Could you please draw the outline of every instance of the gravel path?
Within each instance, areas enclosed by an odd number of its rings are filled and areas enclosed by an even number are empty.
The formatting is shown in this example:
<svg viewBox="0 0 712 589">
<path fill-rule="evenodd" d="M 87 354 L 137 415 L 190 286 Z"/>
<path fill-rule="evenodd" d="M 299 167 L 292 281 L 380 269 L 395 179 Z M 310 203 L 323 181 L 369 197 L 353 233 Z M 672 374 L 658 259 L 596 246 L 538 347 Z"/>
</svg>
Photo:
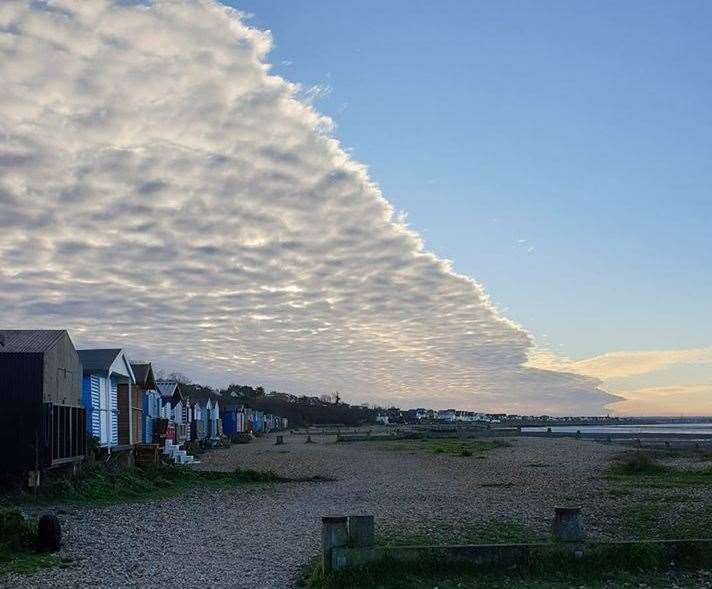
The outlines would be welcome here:
<svg viewBox="0 0 712 589">
<path fill-rule="evenodd" d="M 200 469 L 231 470 L 238 467 L 271 470 L 288 477 L 333 476 L 336 481 L 243 486 L 224 490 L 196 490 L 176 498 L 97 509 L 70 509 L 62 515 L 66 541 L 61 554 L 76 560 L 69 569 L 52 569 L 30 576 L 16 576 L 0 581 L 3 586 L 102 587 L 187 587 L 292 588 L 298 568 L 318 552 L 320 516 L 331 513 L 367 513 L 376 515 L 379 531 L 407 525 L 422 529 L 440 525 L 483 522 L 491 519 L 518 518 L 540 531 L 547 531 L 555 505 L 576 503 L 585 506 L 588 528 L 594 535 L 611 536 L 617 527 L 602 477 L 611 453 L 621 449 L 585 440 L 523 438 L 512 440 L 512 445 L 486 453 L 485 458 L 458 457 L 415 450 L 410 443 L 372 442 L 333 444 L 333 438 L 315 438 L 316 444 L 305 444 L 303 437 L 286 435 L 284 446 L 275 446 L 273 436 L 205 454 Z"/>
</svg>

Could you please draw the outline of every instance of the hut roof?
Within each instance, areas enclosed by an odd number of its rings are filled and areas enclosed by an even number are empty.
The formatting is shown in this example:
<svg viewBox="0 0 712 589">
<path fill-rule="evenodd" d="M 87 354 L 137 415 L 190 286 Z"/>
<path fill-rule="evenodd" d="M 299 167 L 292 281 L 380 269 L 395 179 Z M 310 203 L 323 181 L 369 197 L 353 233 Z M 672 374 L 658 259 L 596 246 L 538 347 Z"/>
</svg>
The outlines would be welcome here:
<svg viewBox="0 0 712 589">
<path fill-rule="evenodd" d="M 85 373 L 101 372 L 105 373 L 114 372 L 129 377 L 131 382 L 135 382 L 135 377 L 128 359 L 122 349 L 83 349 L 77 351 Z"/>
<path fill-rule="evenodd" d="M 78 351 L 79 356 L 85 371 L 95 370 L 108 371 L 111 366 L 121 352 L 121 349 L 83 349 Z"/>
<path fill-rule="evenodd" d="M 67 333 L 66 330 L 0 330 L 0 353 L 41 353 L 53 347 L 55 343 Z"/>
<path fill-rule="evenodd" d="M 177 381 L 156 381 L 156 388 L 164 401 L 169 401 L 172 407 L 176 406 L 178 402 L 185 401 L 183 395 L 182 389 L 180 385 Z"/>
<path fill-rule="evenodd" d="M 152 389 L 156 387 L 156 383 L 153 372 L 151 363 L 131 363 L 131 367 L 133 371 L 137 383 L 141 384 L 148 389 Z"/>
<path fill-rule="evenodd" d="M 209 401 L 213 403 L 218 402 L 223 402 L 226 400 L 220 394 L 205 388 L 193 388 L 188 392 L 191 401 L 198 403 L 203 406 Z"/>
</svg>

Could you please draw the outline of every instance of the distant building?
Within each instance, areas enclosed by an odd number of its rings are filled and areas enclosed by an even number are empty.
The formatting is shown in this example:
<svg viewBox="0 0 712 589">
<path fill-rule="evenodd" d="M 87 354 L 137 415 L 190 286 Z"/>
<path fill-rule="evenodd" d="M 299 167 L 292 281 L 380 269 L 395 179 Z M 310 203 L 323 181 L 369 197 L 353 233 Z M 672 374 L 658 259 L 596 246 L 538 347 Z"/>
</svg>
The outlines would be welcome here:
<svg viewBox="0 0 712 589">
<path fill-rule="evenodd" d="M 454 409 L 448 409 L 444 410 L 439 410 L 437 414 L 437 419 L 441 421 L 452 422 L 456 421 L 457 415 L 457 411 Z"/>
</svg>

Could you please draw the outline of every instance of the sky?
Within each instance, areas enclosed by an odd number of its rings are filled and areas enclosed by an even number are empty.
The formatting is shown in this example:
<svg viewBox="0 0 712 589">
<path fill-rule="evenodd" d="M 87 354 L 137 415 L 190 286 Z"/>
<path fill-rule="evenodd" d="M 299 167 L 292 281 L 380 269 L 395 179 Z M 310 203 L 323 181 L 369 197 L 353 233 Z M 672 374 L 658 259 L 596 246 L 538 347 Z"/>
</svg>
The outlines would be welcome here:
<svg viewBox="0 0 712 589">
<path fill-rule="evenodd" d="M 352 400 L 532 413 L 712 414 L 712 177 L 710 31 L 712 7 L 703 2 L 579 3 L 425 3 L 240 2 L 241 16 L 209 1 L 75 3 L 10 1 L 0 7 L 0 124 L 0 222 L 6 237 L 0 245 L 0 304 L 9 327 L 67 327 L 79 345 L 124 345 L 132 354 L 211 382 L 239 381 L 300 392 L 340 391 Z"/>
</svg>

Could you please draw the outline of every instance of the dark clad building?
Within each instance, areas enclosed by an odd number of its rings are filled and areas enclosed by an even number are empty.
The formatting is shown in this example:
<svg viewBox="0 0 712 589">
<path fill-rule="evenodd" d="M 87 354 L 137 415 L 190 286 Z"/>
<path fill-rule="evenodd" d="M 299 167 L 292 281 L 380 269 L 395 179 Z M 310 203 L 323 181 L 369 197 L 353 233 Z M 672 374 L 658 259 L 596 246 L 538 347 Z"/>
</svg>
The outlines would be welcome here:
<svg viewBox="0 0 712 589">
<path fill-rule="evenodd" d="M 0 472 L 23 472 L 39 468 L 44 469 L 82 459 L 85 453 L 86 443 L 84 410 L 82 406 L 82 367 L 76 350 L 66 330 L 0 330 L 0 443 L 3 448 L 13 450 L 0 452 Z"/>
</svg>

